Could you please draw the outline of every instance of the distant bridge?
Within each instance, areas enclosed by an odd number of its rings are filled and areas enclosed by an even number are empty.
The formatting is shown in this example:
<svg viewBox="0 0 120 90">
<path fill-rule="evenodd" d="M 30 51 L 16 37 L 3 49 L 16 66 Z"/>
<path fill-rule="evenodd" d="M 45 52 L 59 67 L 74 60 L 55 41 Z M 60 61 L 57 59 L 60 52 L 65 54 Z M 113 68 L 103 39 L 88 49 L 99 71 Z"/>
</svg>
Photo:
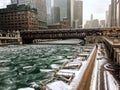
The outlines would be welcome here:
<svg viewBox="0 0 120 90">
<path fill-rule="evenodd" d="M 104 34 L 104 32 L 112 31 L 114 29 L 112 28 L 92 28 L 88 29 L 53 29 L 41 30 L 37 30 L 33 31 L 35 30 L 24 31 L 18 32 L 20 31 L 15 32 L 17 31 L 9 32 L 11 31 L 6 32 L 0 31 L 0 37 L 7 38 L 12 38 L 17 37 L 21 42 L 20 37 L 22 38 L 22 42 L 26 44 L 34 43 L 33 42 L 33 40 L 38 39 L 69 39 L 73 38 L 76 39 L 76 38 L 80 39 L 85 40 L 86 36 L 100 36 Z"/>
<path fill-rule="evenodd" d="M 43 30 L 29 31 L 21 31 L 20 34 L 21 38 L 22 36 L 23 43 L 28 43 L 26 44 L 33 43 L 31 42 L 35 39 L 65 39 L 76 38 L 84 40 L 86 36 L 99 36 L 103 35 L 103 31 L 107 30 L 111 30 L 109 28 L 105 29 L 107 28 L 92 28 L 94 29 L 90 28 L 92 29 L 53 29 Z"/>
</svg>

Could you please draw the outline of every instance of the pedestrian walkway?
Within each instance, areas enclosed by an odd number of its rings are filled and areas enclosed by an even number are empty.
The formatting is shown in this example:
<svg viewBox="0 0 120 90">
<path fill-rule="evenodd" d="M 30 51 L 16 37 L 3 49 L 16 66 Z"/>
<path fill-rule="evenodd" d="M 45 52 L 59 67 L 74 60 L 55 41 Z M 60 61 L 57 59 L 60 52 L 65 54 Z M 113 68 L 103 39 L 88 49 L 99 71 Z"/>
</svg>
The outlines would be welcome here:
<svg viewBox="0 0 120 90">
<path fill-rule="evenodd" d="M 120 90 L 119 83 L 116 79 L 115 76 L 115 70 L 113 64 L 110 60 L 108 56 L 107 55 L 106 50 L 104 46 L 104 44 L 102 44 L 98 46 L 98 48 L 96 60 L 94 69 L 91 81 L 91 85 L 89 86 L 91 86 L 90 90 Z M 86 90 L 88 90 L 87 88 Z"/>
</svg>

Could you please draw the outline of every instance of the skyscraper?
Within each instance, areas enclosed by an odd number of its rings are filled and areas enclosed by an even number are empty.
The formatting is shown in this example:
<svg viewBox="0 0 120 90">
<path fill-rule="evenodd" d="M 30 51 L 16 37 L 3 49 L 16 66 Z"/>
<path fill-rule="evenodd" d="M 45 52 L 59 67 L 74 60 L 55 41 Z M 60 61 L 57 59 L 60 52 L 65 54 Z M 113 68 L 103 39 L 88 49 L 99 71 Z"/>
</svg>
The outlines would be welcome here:
<svg viewBox="0 0 120 90">
<path fill-rule="evenodd" d="M 112 13 L 111 15 L 112 11 L 112 8 L 110 3 L 109 7 L 108 18 L 108 27 L 112 27 Z"/>
<path fill-rule="evenodd" d="M 78 21 L 77 26 L 77 28 L 82 28 L 83 18 L 83 2 L 80 0 L 75 0 L 74 3 L 74 21 L 78 20 L 76 21 Z"/>
<path fill-rule="evenodd" d="M 60 21 L 60 8 L 58 7 L 52 7 L 52 23 L 59 23 Z"/>
<path fill-rule="evenodd" d="M 47 14 L 51 14 L 52 2 L 52 0 L 46 0 L 47 12 Z"/>
<path fill-rule="evenodd" d="M 52 7 L 52 0 L 46 0 L 47 12 L 47 25 L 50 24 L 52 24 L 52 15 L 51 11 Z"/>
<path fill-rule="evenodd" d="M 117 26 L 120 26 L 120 0 L 118 0 L 117 5 L 117 13 L 116 11 L 117 15 L 116 13 L 117 17 L 116 15 L 117 21 Z"/>
<path fill-rule="evenodd" d="M 111 27 L 112 27 L 116 26 L 117 22 L 116 17 L 116 9 L 117 11 L 116 2 L 118 0 L 111 0 Z"/>
<path fill-rule="evenodd" d="M 74 0 L 67 0 L 67 14 L 69 21 L 70 19 L 70 23 L 71 29 L 73 27 L 74 15 Z"/>
<path fill-rule="evenodd" d="M 67 18 L 68 19 L 70 23 L 68 24 L 72 27 L 73 27 L 74 15 L 74 0 L 55 0 L 53 1 L 54 5 L 52 6 L 57 7 L 61 8 L 60 9 L 60 18 L 61 22 L 64 18 Z"/>
<path fill-rule="evenodd" d="M 19 5 L 23 4 L 30 5 L 32 9 L 33 8 L 36 8 L 38 13 L 39 25 L 40 23 L 39 27 L 40 26 L 39 28 L 46 28 L 47 15 L 46 12 L 46 0 L 11 0 L 11 3 L 14 4 L 18 4 Z"/>
<path fill-rule="evenodd" d="M 60 9 L 60 19 L 62 22 L 63 18 L 66 18 L 67 16 L 67 0 L 54 0 L 54 7 L 59 7 Z"/>
</svg>

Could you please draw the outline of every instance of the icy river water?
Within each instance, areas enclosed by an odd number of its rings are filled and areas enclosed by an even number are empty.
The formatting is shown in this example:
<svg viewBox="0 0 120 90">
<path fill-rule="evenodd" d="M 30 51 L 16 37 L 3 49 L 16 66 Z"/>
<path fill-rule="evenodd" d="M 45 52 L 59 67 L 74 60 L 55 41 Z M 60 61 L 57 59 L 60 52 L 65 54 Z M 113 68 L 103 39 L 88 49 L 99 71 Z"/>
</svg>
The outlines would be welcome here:
<svg viewBox="0 0 120 90">
<path fill-rule="evenodd" d="M 0 47 L 0 90 L 18 90 L 21 88 L 32 87 L 36 90 L 40 90 L 39 87 L 37 87 L 39 83 L 39 81 L 50 78 L 55 70 L 60 66 L 66 61 L 68 61 L 73 58 L 75 58 L 76 54 L 79 53 L 80 49 L 80 45 L 27 45 L 19 46 L 15 45 L 17 46 L 12 46 Z"/>
</svg>

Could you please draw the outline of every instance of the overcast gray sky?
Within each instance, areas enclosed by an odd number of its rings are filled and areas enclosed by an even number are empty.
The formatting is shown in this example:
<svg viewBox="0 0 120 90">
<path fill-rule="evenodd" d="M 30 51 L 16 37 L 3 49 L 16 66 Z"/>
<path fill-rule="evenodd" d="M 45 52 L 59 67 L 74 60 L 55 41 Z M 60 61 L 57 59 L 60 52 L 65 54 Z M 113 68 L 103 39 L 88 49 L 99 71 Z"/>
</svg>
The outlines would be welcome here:
<svg viewBox="0 0 120 90">
<path fill-rule="evenodd" d="M 90 19 L 90 15 L 93 14 L 94 18 L 97 19 L 105 19 L 105 11 L 108 10 L 108 5 L 109 5 L 111 0 L 83 0 L 83 5 L 84 11 L 83 9 L 84 15 L 83 13 L 84 17 L 84 23 L 85 21 Z M 6 7 L 7 4 L 10 4 L 10 0 L 0 0 L 0 8 Z"/>
<path fill-rule="evenodd" d="M 0 0 L 0 8 L 6 7 L 6 5 L 10 4 L 10 0 Z"/>
<path fill-rule="evenodd" d="M 92 13 L 94 18 L 95 19 L 105 19 L 105 13 L 107 9 L 108 11 L 108 7 L 111 1 L 112 0 L 83 0 L 84 5 L 83 3 L 84 11 L 83 9 L 84 15 L 84 21 L 88 20 L 88 18 L 89 20 Z"/>
</svg>

